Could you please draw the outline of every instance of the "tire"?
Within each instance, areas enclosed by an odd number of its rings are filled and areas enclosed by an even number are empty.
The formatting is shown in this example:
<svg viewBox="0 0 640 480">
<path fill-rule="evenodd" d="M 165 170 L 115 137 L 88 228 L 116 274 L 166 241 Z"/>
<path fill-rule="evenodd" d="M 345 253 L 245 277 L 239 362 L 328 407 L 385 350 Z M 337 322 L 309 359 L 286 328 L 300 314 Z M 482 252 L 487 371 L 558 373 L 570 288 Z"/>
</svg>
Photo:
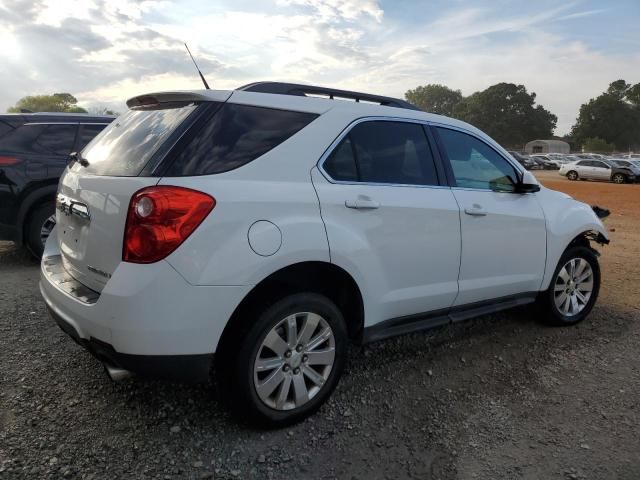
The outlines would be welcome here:
<svg viewBox="0 0 640 480">
<path fill-rule="evenodd" d="M 578 179 L 578 173 L 575 171 L 572 170 L 567 173 L 567 178 L 570 180 L 574 181 Z"/>
<path fill-rule="evenodd" d="M 317 411 L 335 389 L 343 370 L 347 353 L 348 335 L 342 314 L 335 304 L 324 296 L 314 293 L 298 293 L 286 297 L 261 312 L 242 334 L 234 336 L 238 346 L 228 345 L 223 347 L 224 357 L 217 365 L 216 376 L 222 400 L 237 418 L 262 427 L 283 427 L 300 421 Z M 318 324 L 313 331 L 309 330 L 310 341 L 289 342 L 287 327 L 290 317 L 296 314 L 296 338 L 305 337 L 305 324 L 312 325 L 317 320 Z M 319 360 L 326 361 L 331 354 L 332 344 L 334 349 L 331 365 L 316 364 Z M 328 327 L 333 335 L 325 340 L 319 335 Z M 266 343 L 279 346 L 280 355 L 266 347 Z M 267 339 L 276 335 L 280 338 L 278 343 Z M 321 341 L 315 349 L 311 349 L 313 340 Z M 295 344 L 306 346 L 300 352 L 296 351 Z M 312 365 L 307 353 L 314 358 Z M 307 400 L 303 395 L 306 390 Z"/>
<path fill-rule="evenodd" d="M 55 224 L 55 208 L 53 204 L 48 203 L 34 208 L 28 217 L 28 221 L 25 232 L 25 242 L 27 247 L 34 256 L 38 258 L 42 256 L 44 249 L 44 245 Z"/>
<path fill-rule="evenodd" d="M 566 250 L 560 259 L 552 277 L 549 288 L 538 297 L 538 304 L 541 309 L 545 323 L 557 326 L 568 326 L 577 324 L 586 318 L 592 309 L 598 297 L 601 277 L 599 265 L 596 253 L 590 247 L 576 246 Z M 591 270 L 591 277 L 579 282 L 567 284 L 564 279 L 571 268 L 564 269 L 570 262 L 579 262 L 574 264 L 577 279 L 587 274 L 586 266 L 581 269 L 585 262 Z M 576 296 L 576 305 L 580 308 L 573 311 L 574 305 L 569 295 L 569 304 L 562 300 L 562 295 L 570 291 L 577 291 L 584 299 L 587 295 L 587 291 L 580 288 L 580 284 L 585 289 L 591 279 L 591 290 L 585 303 Z M 564 289 L 556 292 L 556 286 Z"/>
<path fill-rule="evenodd" d="M 614 183 L 618 184 L 622 184 L 626 182 L 626 176 L 620 173 L 617 173 L 613 175 L 612 180 Z"/>
</svg>

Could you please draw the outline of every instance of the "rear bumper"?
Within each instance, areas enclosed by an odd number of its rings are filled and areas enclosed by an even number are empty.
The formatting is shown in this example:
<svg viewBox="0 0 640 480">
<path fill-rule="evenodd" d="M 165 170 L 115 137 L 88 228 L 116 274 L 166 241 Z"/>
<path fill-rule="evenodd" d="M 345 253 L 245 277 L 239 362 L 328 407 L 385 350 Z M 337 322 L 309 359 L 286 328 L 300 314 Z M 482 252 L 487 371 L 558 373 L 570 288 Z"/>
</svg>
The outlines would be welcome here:
<svg viewBox="0 0 640 480">
<path fill-rule="evenodd" d="M 89 298 L 76 288 L 70 288 L 50 262 L 58 253 L 55 232 L 48 240 L 42 262 L 40 288 L 44 300 L 52 316 L 61 328 L 96 357 L 112 366 L 158 378 L 202 378 L 215 351 L 223 330 L 236 307 L 250 290 L 250 286 L 192 286 L 165 261 L 147 265 L 120 263 L 102 291 L 93 298 Z"/>
<path fill-rule="evenodd" d="M 116 351 L 112 345 L 92 337 L 88 339 L 82 338 L 72 325 L 68 323 L 53 310 L 49 308 L 49 313 L 61 329 L 66 333 L 76 342 L 102 363 L 138 374 L 147 378 L 198 383 L 203 383 L 209 380 L 215 354 L 187 355 L 140 355 L 124 354 Z"/>
</svg>

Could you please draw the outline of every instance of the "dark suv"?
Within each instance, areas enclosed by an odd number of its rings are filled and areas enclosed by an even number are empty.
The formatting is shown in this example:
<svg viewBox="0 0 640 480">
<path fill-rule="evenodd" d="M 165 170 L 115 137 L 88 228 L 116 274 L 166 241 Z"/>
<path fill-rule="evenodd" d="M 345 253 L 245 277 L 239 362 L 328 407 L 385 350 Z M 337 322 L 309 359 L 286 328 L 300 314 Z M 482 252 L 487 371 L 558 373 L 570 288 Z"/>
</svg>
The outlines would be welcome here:
<svg viewBox="0 0 640 480">
<path fill-rule="evenodd" d="M 59 177 L 70 160 L 69 153 L 79 151 L 115 118 L 111 116 L 93 116 L 85 114 L 45 113 L 30 113 L 28 114 L 8 114 L 0 115 L 0 239 L 15 241 L 20 244 L 25 244 L 36 255 L 42 255 L 44 243 L 55 223 L 55 196 Z"/>
</svg>

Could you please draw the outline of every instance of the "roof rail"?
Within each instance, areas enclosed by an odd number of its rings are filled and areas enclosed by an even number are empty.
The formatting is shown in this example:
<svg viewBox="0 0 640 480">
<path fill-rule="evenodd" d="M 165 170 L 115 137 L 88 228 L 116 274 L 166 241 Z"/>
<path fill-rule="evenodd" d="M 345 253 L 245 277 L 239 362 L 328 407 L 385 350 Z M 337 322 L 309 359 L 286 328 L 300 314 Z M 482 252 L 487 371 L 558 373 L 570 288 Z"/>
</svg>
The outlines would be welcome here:
<svg viewBox="0 0 640 480">
<path fill-rule="evenodd" d="M 381 104 L 380 105 L 413 110 L 421 110 L 420 108 L 406 101 L 396 98 L 344 90 L 316 86 L 288 83 L 262 81 L 245 85 L 236 89 L 242 91 L 265 93 L 299 96 L 326 96 L 331 99 L 337 98 L 344 99 L 350 99 L 356 102 L 362 101 Z"/>
</svg>

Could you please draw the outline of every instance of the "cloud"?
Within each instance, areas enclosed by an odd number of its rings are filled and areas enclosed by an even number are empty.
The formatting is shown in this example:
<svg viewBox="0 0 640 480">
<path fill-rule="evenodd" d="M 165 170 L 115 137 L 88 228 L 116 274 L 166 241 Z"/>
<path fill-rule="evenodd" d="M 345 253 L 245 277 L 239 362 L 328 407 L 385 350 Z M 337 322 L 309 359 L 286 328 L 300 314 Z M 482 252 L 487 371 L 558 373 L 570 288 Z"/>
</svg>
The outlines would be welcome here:
<svg viewBox="0 0 640 480">
<path fill-rule="evenodd" d="M 586 11 L 578 12 L 562 16 L 556 19 L 559 21 L 571 19 L 581 18 L 585 17 L 599 14 L 607 11 L 607 9 L 593 9 L 595 10 L 590 10 Z"/>
<path fill-rule="evenodd" d="M 626 53 L 596 50 L 584 40 L 584 30 L 559 29 L 557 21 L 572 20 L 566 25 L 579 25 L 580 19 L 594 16 L 603 10 L 584 8 L 586 0 L 537 7 L 524 2 L 509 12 L 488 1 L 481 0 L 471 8 L 454 1 L 441 8 L 415 0 L 382 4 L 376 0 L 253 0 L 183 1 L 85 0 L 81 2 L 58 0 L 6 0 L 0 10 L 0 39 L 5 47 L 0 54 L 0 108 L 6 108 L 23 95 L 69 90 L 87 105 L 107 105 L 123 111 L 126 98 L 152 90 L 201 88 L 201 83 L 182 45 L 187 41 L 210 84 L 217 88 L 232 88 L 258 80 L 296 81 L 397 96 L 409 89 L 425 83 L 443 83 L 468 95 L 500 81 L 520 83 L 538 94 L 537 101 L 559 116 L 559 133 L 566 133 L 577 115 L 580 104 L 599 94 L 616 77 L 636 83 L 640 78 L 640 55 L 634 47 Z M 606 32 L 601 32 L 601 40 L 613 38 Z"/>
</svg>

